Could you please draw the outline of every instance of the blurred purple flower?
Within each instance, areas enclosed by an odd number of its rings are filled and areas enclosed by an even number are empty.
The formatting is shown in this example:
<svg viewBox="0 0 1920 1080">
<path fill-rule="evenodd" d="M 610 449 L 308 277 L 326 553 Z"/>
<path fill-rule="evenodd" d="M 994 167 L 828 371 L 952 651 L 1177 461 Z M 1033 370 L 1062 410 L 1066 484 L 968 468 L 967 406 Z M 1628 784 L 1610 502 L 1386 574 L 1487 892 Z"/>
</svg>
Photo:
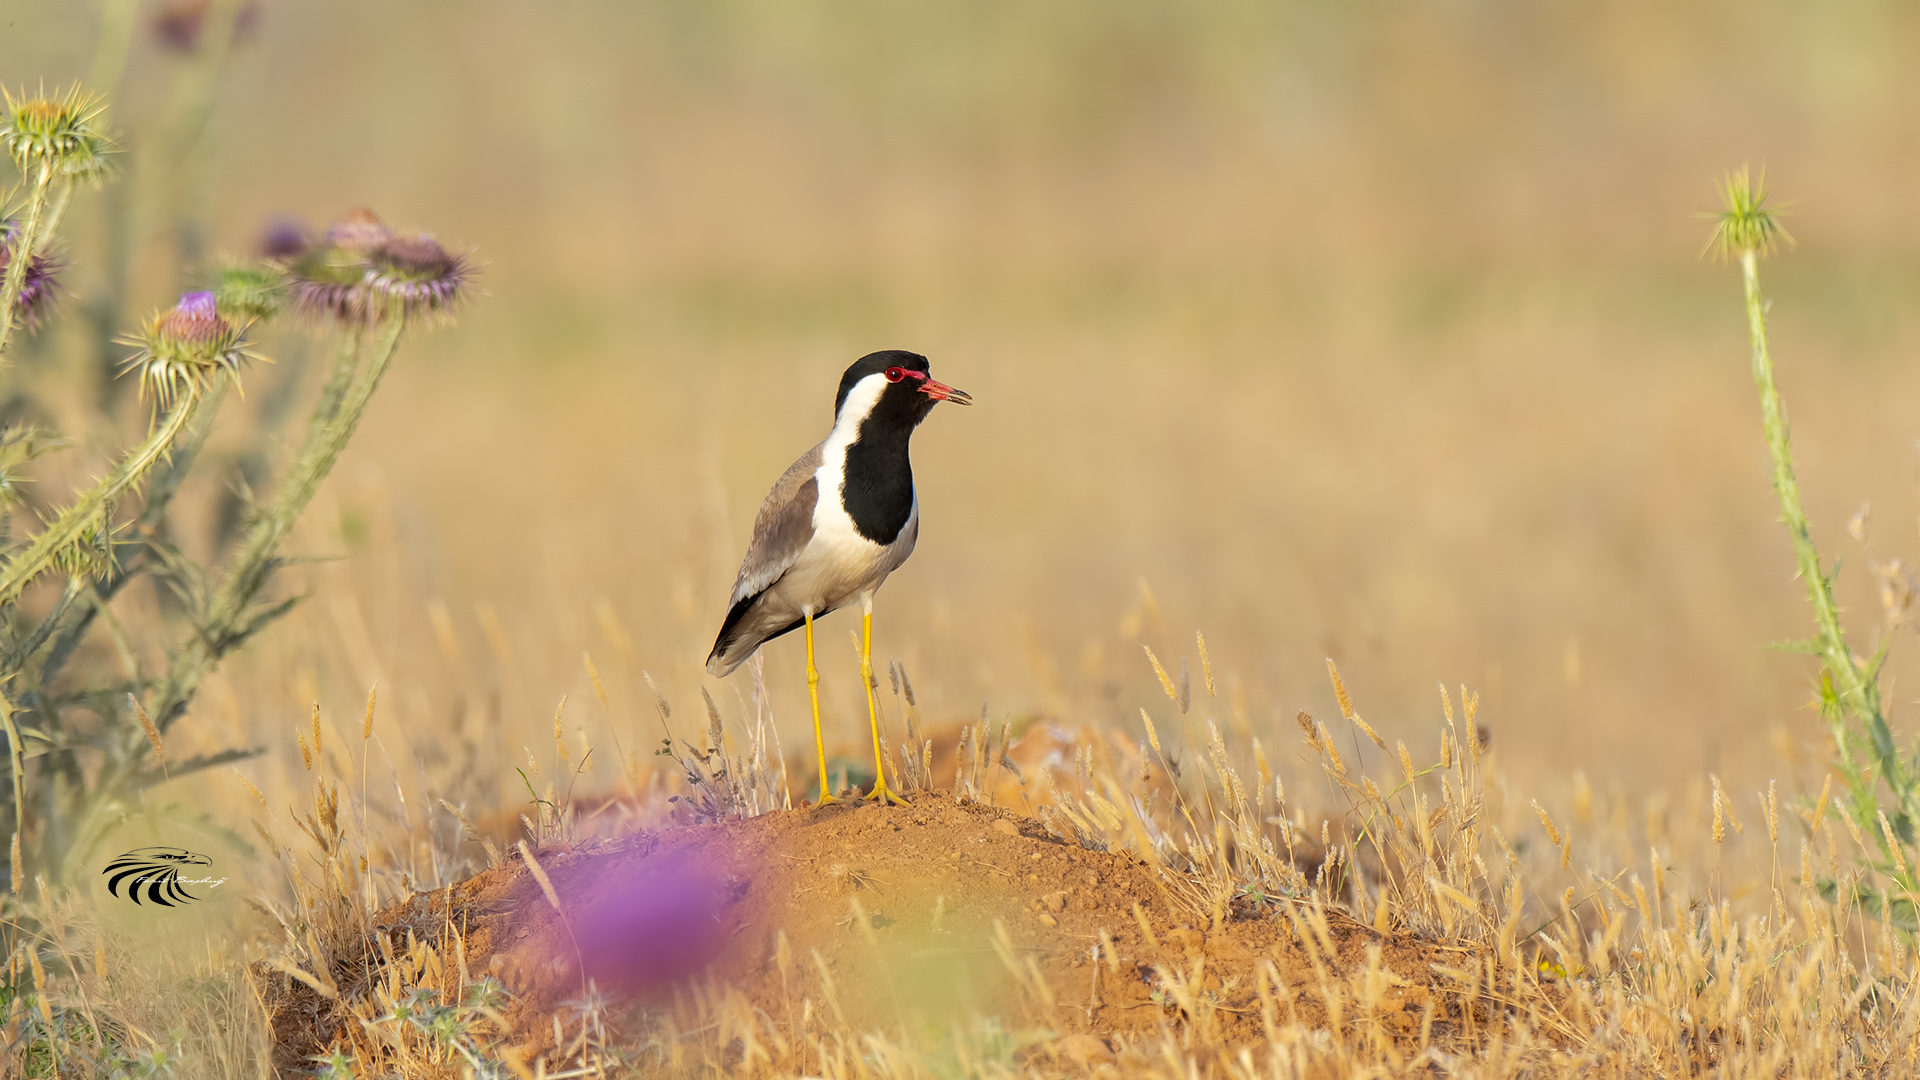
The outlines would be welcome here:
<svg viewBox="0 0 1920 1080">
<path fill-rule="evenodd" d="M 37 331 L 57 298 L 57 275 L 65 266 L 42 253 L 30 256 L 15 311 L 22 324 L 29 332 Z M 19 230 L 17 222 L 10 220 L 0 221 L 0 276 L 4 276 L 11 264 Z"/>
<path fill-rule="evenodd" d="M 279 216 L 271 220 L 261 237 L 258 247 L 261 257 L 271 260 L 289 260 L 298 258 L 308 250 L 309 242 L 304 229 L 297 220 L 285 216 Z"/>
<path fill-rule="evenodd" d="M 325 238 L 328 245 L 358 253 L 364 253 L 384 243 L 393 237 L 391 229 L 370 209 L 362 207 L 351 210 L 328 228 Z"/>
<path fill-rule="evenodd" d="M 155 14 L 153 24 L 154 35 L 161 43 L 181 52 L 197 51 L 212 0 L 167 0 Z M 260 13 L 260 3 L 249 1 L 235 13 L 234 40 L 239 41 L 251 39 L 257 29 Z"/>
<path fill-rule="evenodd" d="M 470 263 L 466 256 L 450 253 L 429 235 L 394 237 L 372 250 L 366 284 L 371 295 L 385 298 L 405 318 L 446 315 L 459 297 L 459 293 L 472 275 Z"/>
<path fill-rule="evenodd" d="M 319 322 L 360 323 L 368 319 L 366 279 L 368 275 L 367 251 L 392 238 L 392 232 L 371 209 L 356 208 L 328 227 L 323 242 L 307 247 L 288 267 L 291 303 L 295 311 Z"/>
<path fill-rule="evenodd" d="M 730 936 L 721 919 L 729 905 L 723 876 L 689 851 L 667 853 L 618 868 L 592 886 L 594 898 L 572 922 L 589 978 L 612 992 L 643 995 L 698 973 L 719 955 Z"/>
</svg>

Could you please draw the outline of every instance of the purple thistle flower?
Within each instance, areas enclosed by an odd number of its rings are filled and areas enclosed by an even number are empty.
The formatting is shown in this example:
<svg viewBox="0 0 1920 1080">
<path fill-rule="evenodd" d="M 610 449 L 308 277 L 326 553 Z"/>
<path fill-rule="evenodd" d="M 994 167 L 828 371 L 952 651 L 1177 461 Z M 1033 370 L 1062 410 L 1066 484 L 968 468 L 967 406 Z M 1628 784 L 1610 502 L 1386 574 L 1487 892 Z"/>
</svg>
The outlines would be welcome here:
<svg viewBox="0 0 1920 1080">
<path fill-rule="evenodd" d="M 125 341 L 140 348 L 124 362 L 123 371 L 138 371 L 143 394 L 151 392 L 164 408 L 183 390 L 201 388 L 217 371 L 236 373 L 243 362 L 253 358 L 243 337 L 243 328 L 220 315 L 214 294 L 206 290 L 184 293 L 175 307 L 152 316 L 141 335 Z"/>
<path fill-rule="evenodd" d="M 309 243 L 305 231 L 295 219 L 282 216 L 272 220 L 261 237 L 259 244 L 260 257 L 270 260 L 291 260 L 300 257 L 308 251 Z"/>
<path fill-rule="evenodd" d="M 154 16 L 153 31 L 160 42 L 178 51 L 190 53 L 198 49 L 211 0 L 168 0 Z M 248 2 L 235 14 L 234 37 L 236 41 L 252 38 L 258 22 L 260 5 L 256 2 Z"/>
<path fill-rule="evenodd" d="M 450 253 L 430 236 L 423 234 L 392 238 L 371 252 L 365 284 L 371 297 L 382 298 L 405 318 L 426 316 L 444 318 L 458 300 L 462 289 L 472 276 L 471 260 L 465 255 Z"/>
<path fill-rule="evenodd" d="M 162 315 L 156 331 L 176 346 L 191 348 L 205 345 L 218 339 L 220 335 L 231 330 L 230 325 L 218 315 L 214 294 L 209 291 L 194 291 L 183 294 L 174 308 Z"/>
<path fill-rule="evenodd" d="M 357 252 L 366 252 L 391 239 L 394 235 L 389 227 L 369 208 L 357 208 L 349 212 L 328 228 L 325 239 L 328 245 Z"/>
<path fill-rule="evenodd" d="M 407 319 L 426 317 L 442 321 L 449 317 L 474 272 L 470 255 L 450 252 L 427 234 L 396 236 L 372 211 L 358 208 L 330 226 L 322 243 L 308 249 L 286 267 L 292 308 L 312 320 L 357 324 L 392 317 Z"/>
<path fill-rule="evenodd" d="M 28 332 L 34 332 L 40 327 L 57 298 L 58 289 L 56 276 L 65 266 L 43 253 L 30 256 L 16 305 L 17 315 Z M 4 276 L 11 264 L 19 230 L 15 220 L 0 221 L 0 276 Z"/>
<path fill-rule="evenodd" d="M 295 311 L 317 322 L 359 323 L 365 320 L 364 264 L 337 248 L 321 247 L 311 251 L 289 269 L 290 303 Z"/>
<path fill-rule="evenodd" d="M 391 230 L 368 208 L 353 209 L 329 227 L 322 242 L 309 247 L 288 265 L 291 305 L 295 311 L 317 322 L 361 323 L 368 320 L 366 279 L 369 273 L 368 252 L 393 237 Z"/>
</svg>

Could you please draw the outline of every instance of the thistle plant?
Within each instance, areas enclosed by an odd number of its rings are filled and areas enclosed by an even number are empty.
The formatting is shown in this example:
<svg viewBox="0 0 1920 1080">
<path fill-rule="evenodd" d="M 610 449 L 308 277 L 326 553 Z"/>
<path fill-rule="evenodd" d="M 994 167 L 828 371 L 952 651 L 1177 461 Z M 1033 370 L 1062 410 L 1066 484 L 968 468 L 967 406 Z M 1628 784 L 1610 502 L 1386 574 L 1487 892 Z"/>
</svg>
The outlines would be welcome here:
<svg viewBox="0 0 1920 1080">
<path fill-rule="evenodd" d="M 1902 757 L 1895 744 L 1882 702 L 1880 675 L 1894 636 L 1885 635 L 1869 658 L 1858 657 L 1848 644 L 1833 591 L 1834 572 L 1828 572 L 1813 540 L 1795 476 L 1786 413 L 1775 381 L 1765 322 L 1767 307 L 1759 286 L 1758 262 L 1792 239 L 1769 207 L 1765 181 L 1744 168 L 1725 177 L 1720 185 L 1722 208 L 1715 215 L 1708 249 L 1724 260 L 1737 261 L 1741 270 L 1752 357 L 1752 371 L 1761 402 L 1763 427 L 1771 459 L 1773 485 L 1814 614 L 1815 632 L 1811 639 L 1785 647 L 1817 657 L 1822 665 L 1817 699 L 1833 745 L 1834 769 L 1845 787 L 1839 805 L 1857 831 L 1871 837 L 1879 855 L 1869 863 L 1890 888 L 1861 887 L 1850 899 L 1866 904 L 1911 929 L 1920 929 L 1915 917 L 1914 822 L 1920 811 L 1920 759 Z M 1836 896 L 1840 886 L 1828 881 L 1822 888 Z"/>
<path fill-rule="evenodd" d="M 119 379 L 137 384 L 147 420 L 144 431 L 103 475 L 36 516 L 20 512 L 31 462 L 66 445 L 56 435 L 23 425 L 0 428 L 0 729 L 7 736 L 9 796 L 0 801 L 0 819 L 12 844 L 7 865 L 16 891 L 26 875 L 59 880 L 153 784 L 258 752 L 240 746 L 180 761 L 164 754 L 169 731 L 186 716 L 198 688 L 222 661 L 299 602 L 273 588 L 292 529 L 352 438 L 410 326 L 445 323 L 463 298 L 473 272 L 470 259 L 425 236 L 394 233 L 371 210 L 349 213 L 315 246 L 285 229 L 262 259 L 228 265 L 117 340 Z M 337 357 L 316 396 L 307 431 L 275 476 L 266 443 L 243 455 L 249 490 L 265 492 L 202 563 L 169 541 L 170 503 L 190 483 L 225 484 L 202 453 L 216 417 L 257 360 L 254 340 L 292 315 L 340 339 Z M 57 264 L 48 253 L 74 187 L 106 178 L 102 101 L 76 88 L 56 97 L 9 97 L 0 137 L 25 181 L 24 215 L 0 237 L 5 286 L 0 331 L 44 320 Z M 144 625 L 113 612 L 116 597 L 142 576 L 161 585 L 185 625 Z M 104 634 L 121 656 L 165 655 L 160 671 L 93 661 L 83 644 Z M 271 397 L 298 393 L 298 379 L 289 375 Z"/>
<path fill-rule="evenodd" d="M 101 184 L 108 172 L 108 156 L 112 147 L 103 125 L 104 102 L 75 86 L 60 96 L 16 96 L 0 87 L 6 114 L 0 122 L 0 142 L 22 174 L 27 188 L 25 215 L 18 227 L 6 230 L 6 272 L 0 280 L 0 360 L 5 360 L 7 345 L 35 262 L 45 268 L 43 250 L 58 226 L 76 183 Z"/>
</svg>

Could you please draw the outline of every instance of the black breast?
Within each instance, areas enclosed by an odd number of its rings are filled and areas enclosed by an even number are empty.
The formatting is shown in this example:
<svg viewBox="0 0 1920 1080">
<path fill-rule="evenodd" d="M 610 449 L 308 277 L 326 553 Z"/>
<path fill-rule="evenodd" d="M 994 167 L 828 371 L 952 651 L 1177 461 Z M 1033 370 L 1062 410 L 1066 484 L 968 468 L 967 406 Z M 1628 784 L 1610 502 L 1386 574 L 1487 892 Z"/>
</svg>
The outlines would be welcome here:
<svg viewBox="0 0 1920 1080">
<path fill-rule="evenodd" d="M 907 442 L 912 428 L 901 429 L 871 416 L 862 426 L 859 438 L 847 447 L 841 501 L 858 532 L 869 541 L 885 546 L 897 538 L 910 517 L 913 501 L 913 482 Z"/>
</svg>

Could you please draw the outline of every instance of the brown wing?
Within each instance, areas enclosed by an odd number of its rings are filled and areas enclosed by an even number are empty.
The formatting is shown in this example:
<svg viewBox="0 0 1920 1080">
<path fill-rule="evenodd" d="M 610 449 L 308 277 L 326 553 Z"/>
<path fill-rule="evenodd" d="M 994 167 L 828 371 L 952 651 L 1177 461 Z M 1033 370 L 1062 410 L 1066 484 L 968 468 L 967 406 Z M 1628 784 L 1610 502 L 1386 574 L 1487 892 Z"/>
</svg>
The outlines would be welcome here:
<svg viewBox="0 0 1920 1080">
<path fill-rule="evenodd" d="M 769 492 L 757 515 L 751 540 L 730 599 L 730 609 L 762 592 L 780 578 L 794 563 L 813 536 L 813 515 L 818 499 L 818 485 L 815 475 L 822 462 L 822 446 L 816 445 L 787 469 Z"/>
</svg>

